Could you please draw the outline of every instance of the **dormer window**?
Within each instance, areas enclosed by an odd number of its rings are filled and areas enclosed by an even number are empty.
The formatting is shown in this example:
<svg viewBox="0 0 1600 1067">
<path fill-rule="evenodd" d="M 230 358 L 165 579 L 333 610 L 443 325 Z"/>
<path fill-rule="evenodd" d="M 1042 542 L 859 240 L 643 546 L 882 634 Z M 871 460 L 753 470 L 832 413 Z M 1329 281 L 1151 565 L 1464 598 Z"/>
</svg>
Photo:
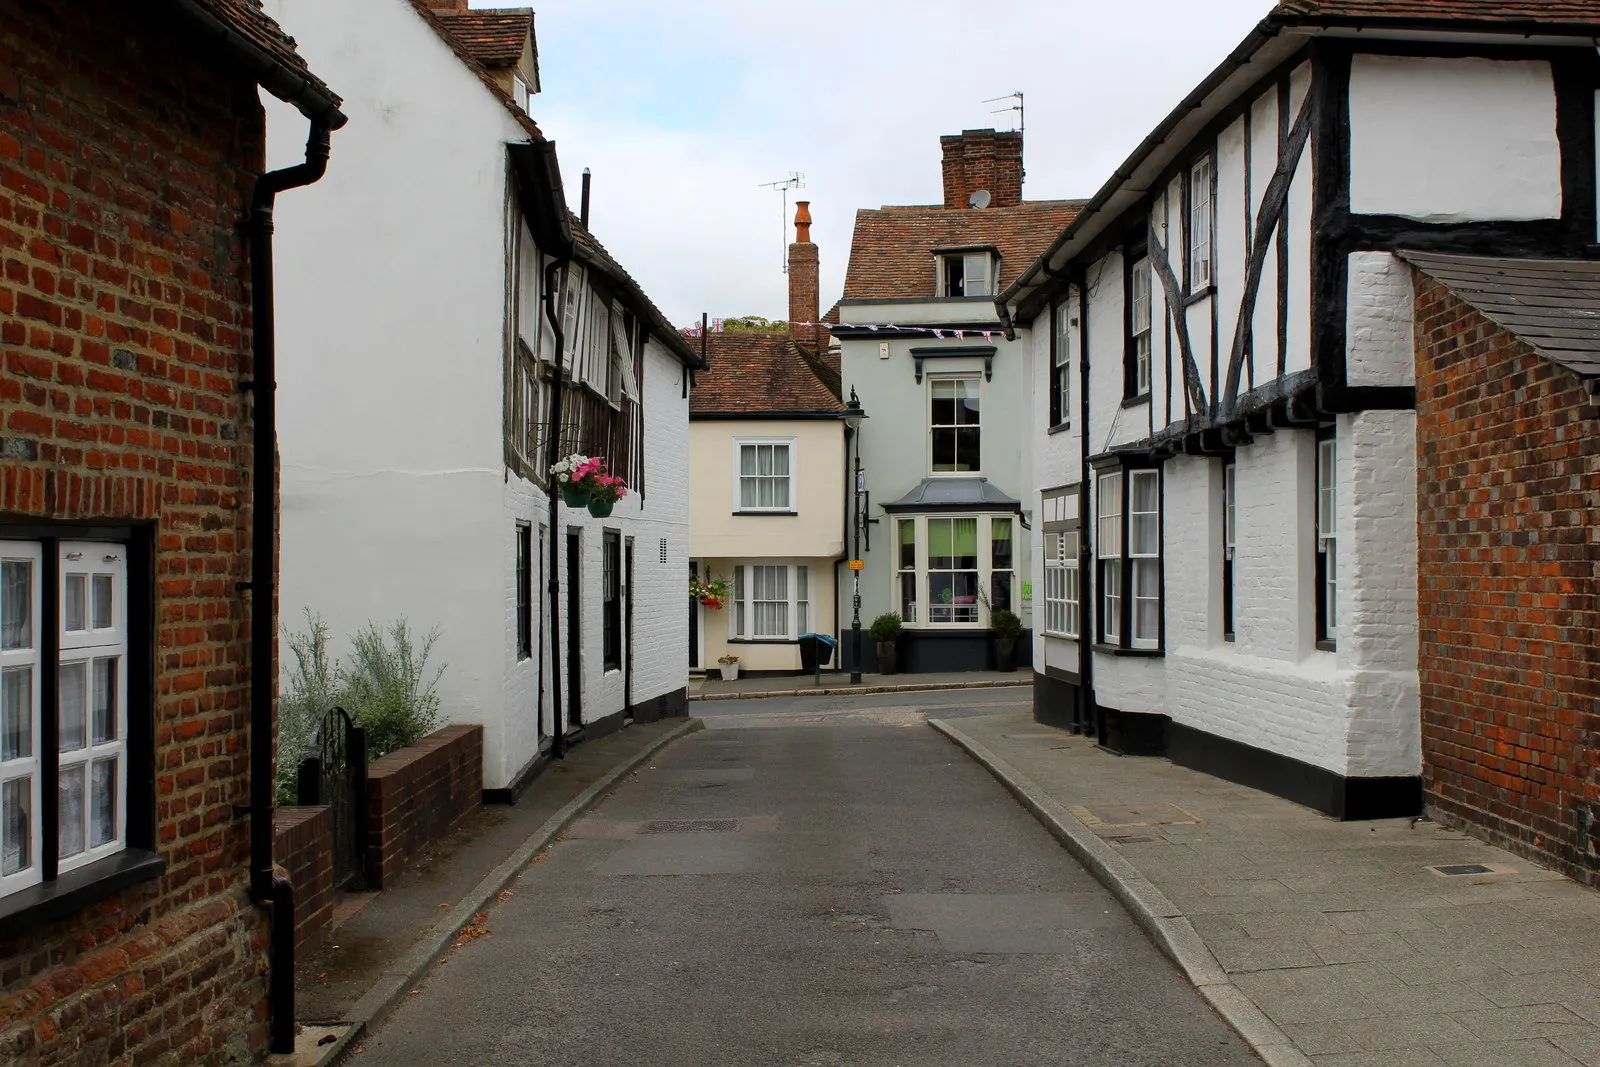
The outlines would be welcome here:
<svg viewBox="0 0 1600 1067">
<path fill-rule="evenodd" d="M 994 295 L 994 252 L 988 249 L 947 250 L 939 254 L 940 270 L 940 282 L 939 295 L 944 298 L 967 297 L 985 297 Z"/>
<path fill-rule="evenodd" d="M 519 75 L 513 77 L 514 87 L 514 98 L 518 107 L 531 116 L 531 97 L 533 90 L 527 81 Z"/>
</svg>

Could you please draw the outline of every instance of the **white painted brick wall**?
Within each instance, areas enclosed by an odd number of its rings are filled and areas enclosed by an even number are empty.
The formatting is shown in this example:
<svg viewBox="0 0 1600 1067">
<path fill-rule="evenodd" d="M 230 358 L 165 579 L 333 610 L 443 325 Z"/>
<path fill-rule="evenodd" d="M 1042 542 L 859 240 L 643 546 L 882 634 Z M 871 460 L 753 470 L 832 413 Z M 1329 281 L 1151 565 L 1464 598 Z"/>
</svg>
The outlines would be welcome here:
<svg viewBox="0 0 1600 1067">
<path fill-rule="evenodd" d="M 1348 256 L 1348 291 L 1347 332 L 1349 352 L 1346 377 L 1350 386 L 1389 386 L 1414 384 L 1414 313 L 1411 269 L 1388 252 L 1360 251 Z"/>
<path fill-rule="evenodd" d="M 1030 426 L 1037 429 L 1033 454 L 1035 492 L 1023 504 L 1034 513 L 1033 529 L 1029 533 L 1029 574 L 1033 587 L 1032 614 L 1035 670 L 1046 664 L 1076 673 L 1079 669 L 1077 642 L 1045 637 L 1042 632 L 1045 615 L 1043 558 L 1044 544 L 1042 502 L 1040 491 L 1079 483 L 1081 479 L 1080 358 L 1075 331 L 1072 340 L 1067 420 L 1070 428 L 1054 435 L 1043 432 L 1049 424 L 1052 365 L 1051 348 L 1052 312 L 1048 309 L 1032 321 L 1030 332 L 1033 342 L 1033 365 L 1030 377 L 1032 397 L 1029 409 Z"/>
</svg>

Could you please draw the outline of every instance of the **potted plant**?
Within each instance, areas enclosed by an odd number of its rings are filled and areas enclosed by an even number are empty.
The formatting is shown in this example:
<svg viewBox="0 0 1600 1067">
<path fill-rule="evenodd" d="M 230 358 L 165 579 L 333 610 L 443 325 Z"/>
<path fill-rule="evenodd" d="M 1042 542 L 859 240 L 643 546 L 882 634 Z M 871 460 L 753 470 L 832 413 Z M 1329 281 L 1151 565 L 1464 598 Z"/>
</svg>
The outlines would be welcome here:
<svg viewBox="0 0 1600 1067">
<path fill-rule="evenodd" d="M 879 615 L 872 623 L 869 632 L 872 639 L 876 644 L 879 674 L 895 674 L 897 669 L 897 640 L 902 629 L 903 621 L 900 615 L 894 612 L 887 612 Z"/>
<path fill-rule="evenodd" d="M 574 472 L 591 462 L 590 458 L 577 452 L 552 465 L 549 473 L 562 493 L 564 503 L 570 507 L 583 507 L 588 503 L 589 497 L 587 490 L 574 479 Z"/>
<path fill-rule="evenodd" d="M 1021 618 L 1013 612 L 1006 609 L 999 609 L 991 613 L 990 627 L 995 636 L 996 661 L 998 671 L 1009 672 L 1015 670 L 1015 647 L 1022 630 Z"/>
<path fill-rule="evenodd" d="M 590 514 L 597 518 L 604 518 L 610 515 L 616 501 L 627 494 L 627 489 L 624 479 L 610 473 L 604 459 L 590 458 L 572 468 L 569 474 L 569 485 L 582 491 Z"/>
<path fill-rule="evenodd" d="M 724 655 L 718 658 L 722 679 L 727 682 L 737 680 L 739 668 L 739 657 L 732 655 Z"/>
</svg>

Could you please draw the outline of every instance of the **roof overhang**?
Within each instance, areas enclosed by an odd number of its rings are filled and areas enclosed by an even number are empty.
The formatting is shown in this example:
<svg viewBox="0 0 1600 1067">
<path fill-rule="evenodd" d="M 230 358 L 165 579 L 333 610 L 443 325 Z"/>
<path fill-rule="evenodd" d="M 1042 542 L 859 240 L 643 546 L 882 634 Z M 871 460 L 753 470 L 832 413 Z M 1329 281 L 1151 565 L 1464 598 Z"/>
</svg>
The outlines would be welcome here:
<svg viewBox="0 0 1600 1067">
<path fill-rule="evenodd" d="M 342 100 L 319 81 L 288 65 L 258 44 L 244 36 L 195 0 L 168 0 L 172 7 L 183 16 L 198 33 L 249 72 L 259 86 L 278 98 L 293 105 L 310 121 L 324 124 L 332 131 L 345 126 L 349 118 L 340 110 Z"/>
<path fill-rule="evenodd" d="M 903 498 L 881 505 L 886 513 L 962 512 L 967 513 L 1021 512 L 1021 502 L 1006 495 L 982 477 L 943 476 L 925 478 Z"/>
<path fill-rule="evenodd" d="M 576 243 L 565 198 L 554 141 L 509 142 L 507 149 L 517 187 L 519 207 L 539 248 L 547 254 L 562 259 L 573 259 L 576 253 Z"/>
</svg>

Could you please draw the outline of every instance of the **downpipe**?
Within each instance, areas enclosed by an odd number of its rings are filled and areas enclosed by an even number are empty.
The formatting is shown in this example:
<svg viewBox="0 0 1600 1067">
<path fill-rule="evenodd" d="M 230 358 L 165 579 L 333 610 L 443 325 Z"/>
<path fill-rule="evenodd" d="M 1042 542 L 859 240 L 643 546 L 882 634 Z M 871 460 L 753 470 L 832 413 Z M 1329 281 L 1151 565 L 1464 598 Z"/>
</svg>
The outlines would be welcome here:
<svg viewBox="0 0 1600 1067">
<path fill-rule="evenodd" d="M 566 741 L 563 720 L 563 673 L 566 668 L 561 652 L 560 629 L 559 569 L 561 545 L 559 518 L 560 503 L 556 484 L 548 472 L 560 459 L 559 453 L 564 387 L 561 377 L 564 343 L 565 339 L 560 315 L 555 305 L 558 278 L 570 260 L 558 257 L 546 266 L 542 305 L 545 317 L 553 332 L 555 343 L 555 374 L 550 407 L 550 429 L 544 459 L 548 481 L 549 565 L 547 587 L 551 661 L 553 731 L 551 757 L 559 761 L 565 757 Z"/>
<path fill-rule="evenodd" d="M 273 701 L 276 631 L 276 542 L 278 499 L 278 472 L 275 398 L 276 369 L 272 239 L 275 198 L 280 192 L 313 184 L 324 175 L 331 149 L 331 126 L 324 121 L 312 122 L 303 163 L 261 175 L 255 186 L 248 225 L 252 291 L 253 381 L 254 402 L 251 611 L 251 717 L 250 730 L 251 828 L 250 883 L 252 900 L 271 912 L 269 1003 L 271 1053 L 292 1054 L 295 1043 L 294 992 L 294 886 L 273 863 L 274 750 Z"/>
</svg>

